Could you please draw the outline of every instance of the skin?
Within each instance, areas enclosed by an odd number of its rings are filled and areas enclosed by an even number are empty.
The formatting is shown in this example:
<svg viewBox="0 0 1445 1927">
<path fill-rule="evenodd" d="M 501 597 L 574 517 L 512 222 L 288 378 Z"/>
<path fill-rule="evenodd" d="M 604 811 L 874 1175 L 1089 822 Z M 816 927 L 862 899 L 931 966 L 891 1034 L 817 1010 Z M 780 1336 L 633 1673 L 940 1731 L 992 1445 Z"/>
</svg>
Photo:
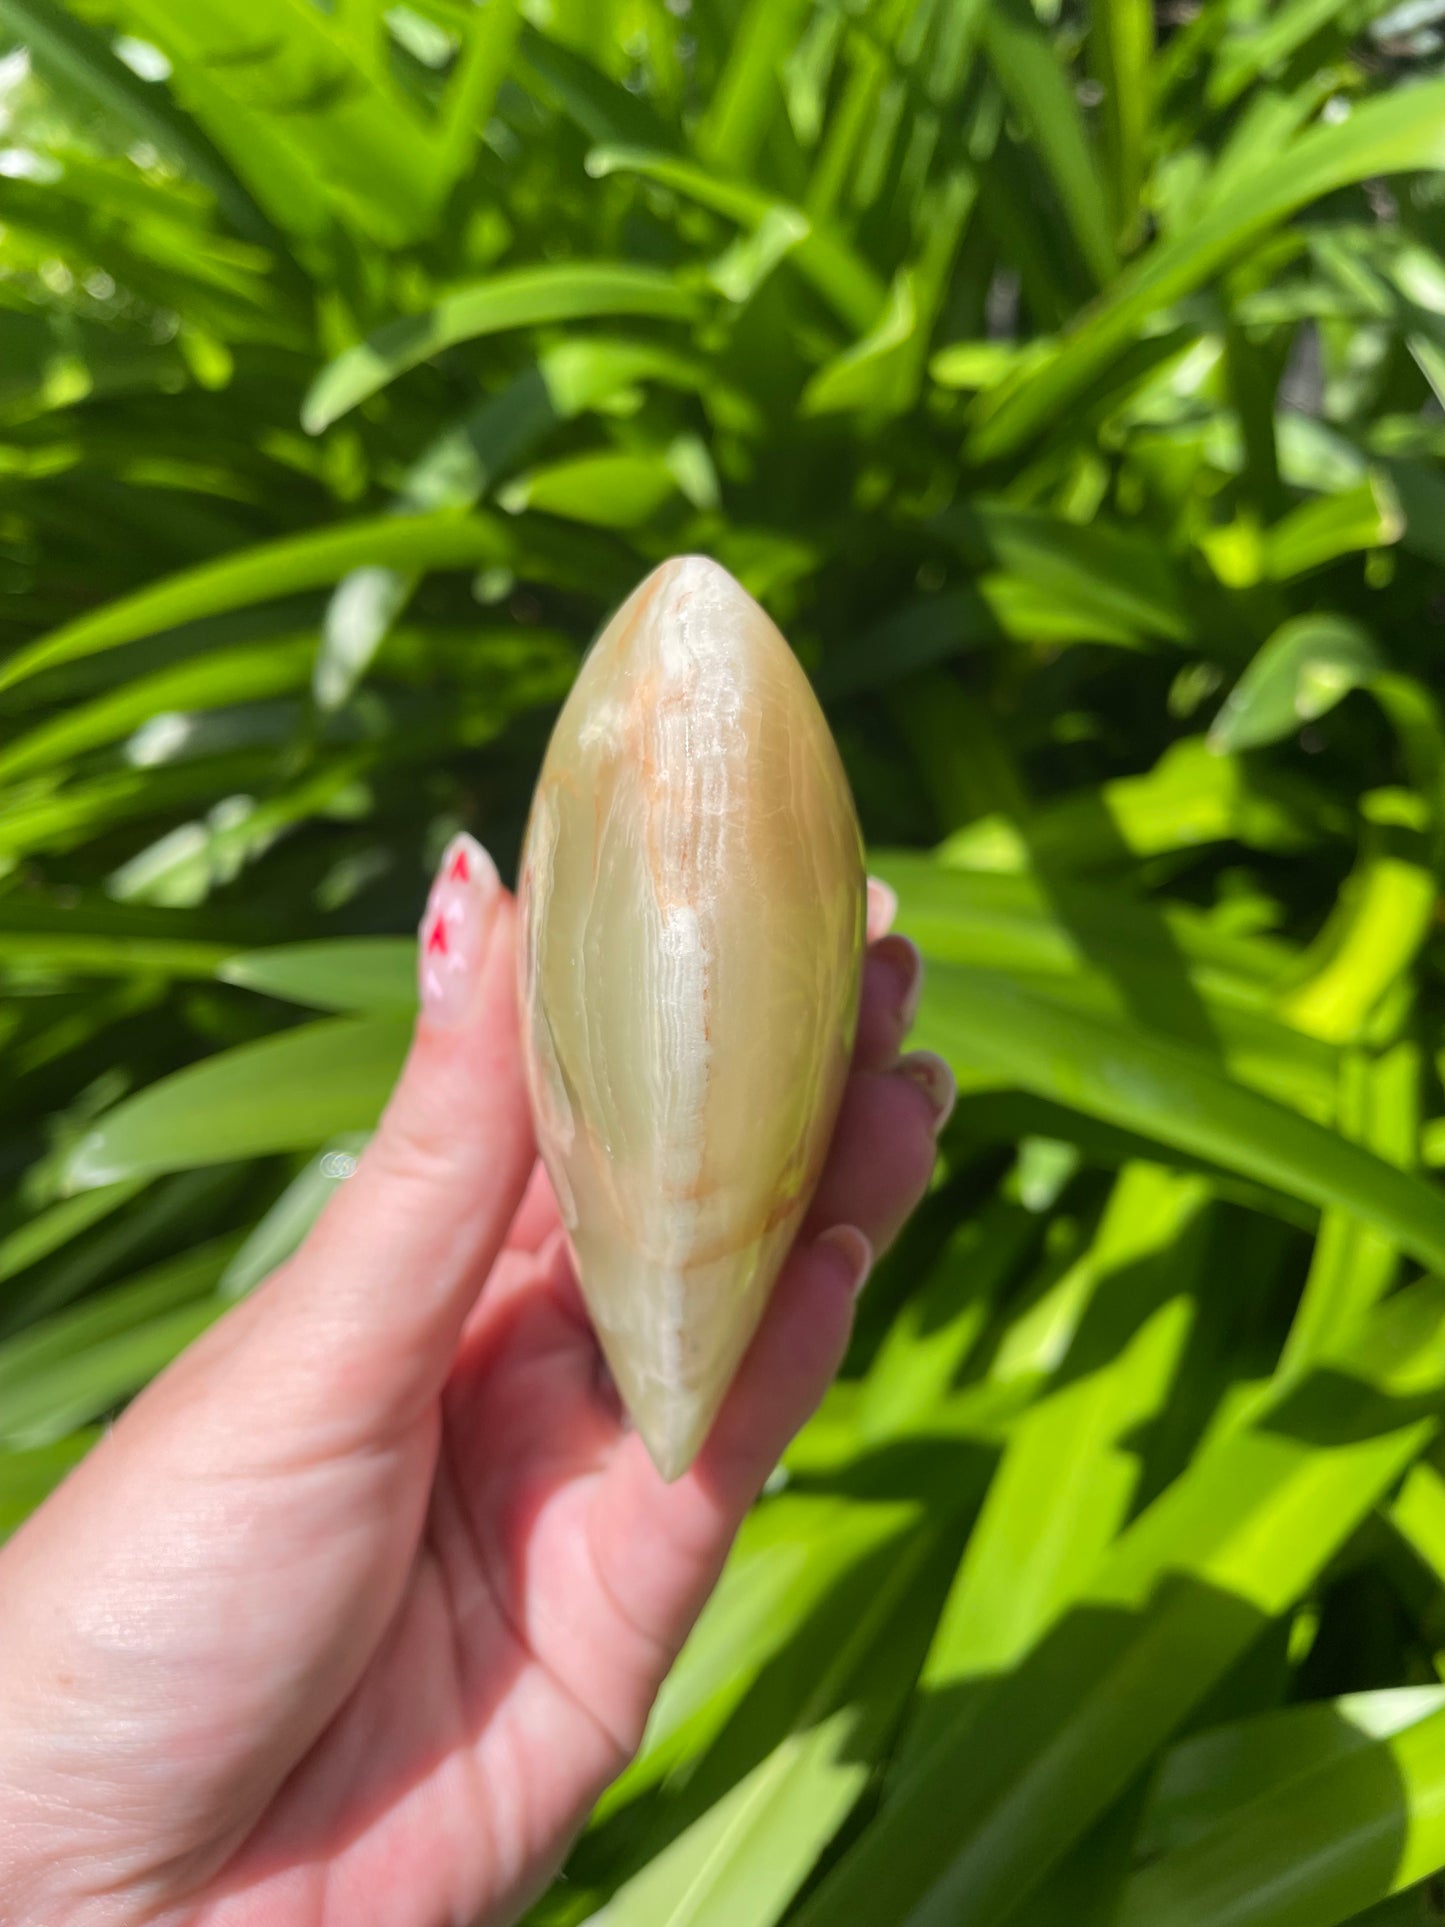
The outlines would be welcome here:
<svg viewBox="0 0 1445 1927">
<path fill-rule="evenodd" d="M 737 1527 L 788 1440 L 817 1405 L 847 1347 L 862 1247 L 840 1224 L 884 1248 L 927 1186 L 940 1116 L 936 1068 L 899 1057 L 916 954 L 898 937 L 871 946 L 855 1064 L 826 1172 L 810 1216 L 712 1436 L 690 1472 L 665 1486 L 625 1421 L 598 1357 L 533 1145 L 518 1053 L 511 899 L 502 900 L 466 1023 L 444 1029 L 421 1017 L 407 1065 L 355 1178 L 340 1187 L 304 1247 L 139 1396 L 79 1469 L 0 1553 L 0 1921 L 11 1927 L 203 1923 L 217 1927 L 428 1927 L 512 1921 L 548 1882 L 599 1794 L 635 1753 L 654 1695 L 716 1580 Z"/>
</svg>

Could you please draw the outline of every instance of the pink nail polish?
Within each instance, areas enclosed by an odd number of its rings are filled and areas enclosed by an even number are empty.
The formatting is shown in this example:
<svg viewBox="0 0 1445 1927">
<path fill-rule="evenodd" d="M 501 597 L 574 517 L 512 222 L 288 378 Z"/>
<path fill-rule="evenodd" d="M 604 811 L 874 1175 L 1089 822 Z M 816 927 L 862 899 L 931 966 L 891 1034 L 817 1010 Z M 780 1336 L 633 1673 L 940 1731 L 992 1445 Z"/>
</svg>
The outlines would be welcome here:
<svg viewBox="0 0 1445 1927">
<path fill-rule="evenodd" d="M 870 940 L 875 940 L 887 934 L 892 927 L 898 911 L 898 899 L 891 887 L 878 878 L 868 877 L 867 882 L 867 927 Z"/>
<path fill-rule="evenodd" d="M 419 990 L 426 1020 L 446 1028 L 461 1025 L 470 1010 L 500 896 L 500 878 L 491 857 L 475 839 L 462 832 L 448 844 L 432 886 L 419 931 Z"/>
</svg>

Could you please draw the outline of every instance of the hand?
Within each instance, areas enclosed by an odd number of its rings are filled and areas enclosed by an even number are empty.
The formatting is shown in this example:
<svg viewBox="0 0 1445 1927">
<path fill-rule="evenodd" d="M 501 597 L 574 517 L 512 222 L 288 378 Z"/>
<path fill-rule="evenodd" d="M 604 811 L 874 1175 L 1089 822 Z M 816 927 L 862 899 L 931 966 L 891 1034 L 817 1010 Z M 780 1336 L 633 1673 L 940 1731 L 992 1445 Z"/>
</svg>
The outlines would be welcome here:
<svg viewBox="0 0 1445 1927">
<path fill-rule="evenodd" d="M 420 1927 L 512 1920 L 551 1876 L 599 1793 L 636 1750 L 655 1693 L 717 1577 L 736 1528 L 789 1438 L 813 1410 L 841 1361 L 870 1251 L 891 1238 L 924 1189 L 952 1084 L 937 1058 L 897 1056 L 917 992 L 918 953 L 897 936 L 871 943 L 854 1069 L 820 1193 L 706 1449 L 680 1482 L 664 1486 L 616 1406 L 572 1277 L 552 1197 L 535 1157 L 519 1057 L 513 978 L 514 909 L 484 851 L 464 837 L 449 850 L 423 925 L 423 1010 L 408 1061 L 372 1143 L 299 1252 L 158 1378 L 0 1556 L 0 1920 L 15 1927 L 209 1923 L 220 1927 Z M 887 892 L 873 890 L 869 935 L 886 929 Z"/>
</svg>

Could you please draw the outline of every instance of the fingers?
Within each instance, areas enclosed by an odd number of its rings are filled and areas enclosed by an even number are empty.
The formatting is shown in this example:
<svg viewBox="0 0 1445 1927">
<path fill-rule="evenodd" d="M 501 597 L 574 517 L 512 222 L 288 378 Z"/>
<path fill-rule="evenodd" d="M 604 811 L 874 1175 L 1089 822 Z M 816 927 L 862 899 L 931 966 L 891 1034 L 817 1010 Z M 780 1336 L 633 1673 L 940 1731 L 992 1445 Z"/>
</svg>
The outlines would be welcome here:
<svg viewBox="0 0 1445 1927">
<path fill-rule="evenodd" d="M 858 1054 L 810 1229 L 792 1253 L 702 1454 L 682 1479 L 664 1485 L 636 1433 L 619 1433 L 620 1414 L 599 1380 L 595 1343 L 584 1321 L 559 1234 L 548 1247 L 549 1187 L 535 1175 L 511 1232 L 503 1272 L 537 1242 L 541 1251 L 512 1294 L 501 1280 L 479 1308 L 452 1397 L 459 1435 L 481 1409 L 467 1361 L 496 1378 L 509 1401 L 504 1433 L 527 1444 L 506 1454 L 514 1464 L 532 1452 L 552 1466 L 585 1462 L 589 1475 L 583 1550 L 596 1586 L 582 1588 L 574 1573 L 563 1590 L 568 1598 L 601 1598 L 614 1643 L 608 1668 L 588 1674 L 588 1693 L 607 1702 L 610 1731 L 639 1725 L 654 1690 L 716 1578 L 739 1522 L 790 1439 L 820 1403 L 846 1352 L 856 1298 L 875 1250 L 888 1242 L 927 1186 L 948 1092 L 898 1053 L 918 997 L 920 967 L 913 947 L 887 938 L 890 904 L 870 889 L 871 952 L 866 967 Z M 489 1388 L 483 1436 L 462 1457 L 484 1465 L 500 1421 Z M 565 1425 L 554 1402 L 537 1399 L 535 1372 L 570 1386 Z M 497 1371 L 500 1333 L 507 1338 L 507 1370 Z M 574 1638 L 563 1642 L 568 1666 L 576 1660 Z"/>
<path fill-rule="evenodd" d="M 765 1316 L 695 1466 L 677 1482 L 666 1487 L 655 1472 L 637 1436 L 623 1440 L 597 1492 L 592 1551 L 603 1584 L 629 1623 L 651 1641 L 674 1651 L 711 1588 L 739 1523 L 793 1435 L 816 1410 L 848 1347 L 854 1303 L 875 1252 L 884 1249 L 923 1195 L 933 1169 L 937 1136 L 952 1108 L 952 1082 L 947 1066 L 926 1052 L 894 1060 L 887 1068 L 855 1070 L 849 1084 L 826 1168 L 803 1234 L 781 1276 Z M 901 1040 L 905 1019 L 897 1010 L 897 993 L 886 991 L 881 971 L 869 996 L 895 998 L 890 1030 L 880 1014 L 877 1035 Z"/>
<path fill-rule="evenodd" d="M 868 877 L 867 882 L 867 937 L 870 944 L 887 934 L 892 927 L 897 913 L 898 903 L 896 894 L 888 884 L 875 877 Z"/>
<path fill-rule="evenodd" d="M 933 1168 L 935 1141 L 950 1117 L 957 1094 L 948 1064 L 928 1051 L 899 1055 L 916 1016 L 923 987 L 923 961 L 914 943 L 900 934 L 886 934 L 871 944 L 865 966 L 853 1067 L 840 1110 L 826 1166 L 803 1228 L 803 1238 L 815 1237 L 832 1225 L 851 1224 L 864 1229 L 877 1251 L 887 1247 L 920 1198 Z M 870 881 L 870 919 L 874 913 L 875 885 Z"/>
<path fill-rule="evenodd" d="M 854 1304 L 873 1264 L 874 1238 L 856 1226 L 840 1226 L 797 1248 L 785 1269 L 769 1309 L 691 1477 L 724 1519 L 738 1523 L 796 1432 L 814 1412 L 841 1365 L 851 1332 Z"/>
<path fill-rule="evenodd" d="M 803 1226 L 803 1238 L 815 1237 L 833 1226 L 850 1225 L 863 1230 L 876 1254 L 887 1249 L 926 1191 L 936 1157 L 936 1139 L 952 1109 L 952 1080 L 946 1066 L 926 1053 L 916 1053 L 885 1073 L 855 1073 L 845 1094 L 828 1161 Z"/>
<path fill-rule="evenodd" d="M 560 1214 L 555 1194 L 545 1168 L 539 1159 L 534 1167 L 525 1194 L 507 1234 L 506 1243 L 509 1249 L 526 1252 L 537 1252 L 560 1227 Z"/>
<path fill-rule="evenodd" d="M 458 836 L 446 851 L 420 930 L 421 1012 L 406 1065 L 354 1178 L 335 1195 L 304 1247 L 263 1292 L 293 1348 L 324 1365 L 325 1379 L 363 1426 L 404 1424 L 441 1390 L 465 1317 L 528 1191 L 535 1153 L 521 1062 L 514 970 L 515 909 L 485 851 L 468 836 Z"/>
<path fill-rule="evenodd" d="M 856 1071 L 891 1067 L 915 1018 L 922 989 L 923 966 L 920 954 L 909 938 L 891 933 L 871 945 L 865 960 L 853 1065 Z"/>
<path fill-rule="evenodd" d="M 625 1436 L 596 1489 L 589 1536 L 599 1584 L 639 1644 L 639 1670 L 652 1663 L 659 1678 L 667 1659 L 675 1655 L 716 1580 L 738 1526 L 788 1441 L 817 1406 L 841 1364 L 850 1336 L 855 1295 L 864 1280 L 869 1253 L 860 1233 L 795 1249 L 703 1452 L 692 1468 L 672 1485 L 663 1484 L 636 1433 Z"/>
</svg>

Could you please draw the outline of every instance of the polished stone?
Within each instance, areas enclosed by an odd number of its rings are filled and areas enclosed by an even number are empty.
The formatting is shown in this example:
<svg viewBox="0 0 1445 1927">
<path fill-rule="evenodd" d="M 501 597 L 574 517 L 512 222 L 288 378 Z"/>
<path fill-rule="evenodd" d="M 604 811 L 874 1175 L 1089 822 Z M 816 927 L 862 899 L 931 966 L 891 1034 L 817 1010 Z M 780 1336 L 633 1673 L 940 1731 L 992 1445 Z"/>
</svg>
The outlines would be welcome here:
<svg viewBox="0 0 1445 1927">
<path fill-rule="evenodd" d="M 841 1098 L 856 1020 L 865 920 L 865 879 L 858 821 L 836 747 L 804 672 L 768 615 L 721 566 L 703 557 L 678 557 L 654 571 L 620 609 L 588 654 L 548 745 L 520 866 L 521 984 L 529 1075 L 541 1152 L 557 1193 L 588 1308 L 618 1388 L 660 1472 L 674 1479 L 693 1461 L 747 1347 L 815 1187 Z"/>
</svg>

